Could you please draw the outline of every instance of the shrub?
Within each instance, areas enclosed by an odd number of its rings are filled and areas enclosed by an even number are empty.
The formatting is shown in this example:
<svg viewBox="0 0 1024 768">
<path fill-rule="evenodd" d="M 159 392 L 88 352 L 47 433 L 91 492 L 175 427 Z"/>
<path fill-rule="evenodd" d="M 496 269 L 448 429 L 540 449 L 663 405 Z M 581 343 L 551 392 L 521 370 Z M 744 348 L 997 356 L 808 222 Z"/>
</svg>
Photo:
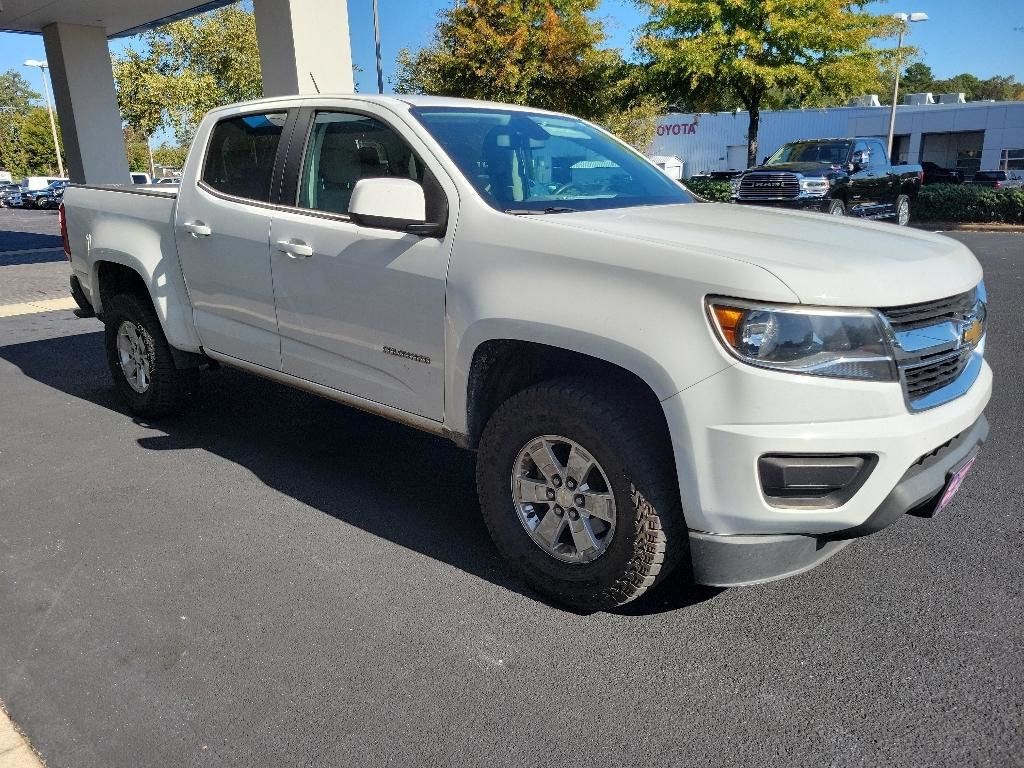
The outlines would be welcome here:
<svg viewBox="0 0 1024 768">
<path fill-rule="evenodd" d="M 938 184 L 926 186 L 921 189 L 912 208 L 914 219 L 922 221 L 945 221 L 975 223 L 1001 222 L 1015 224 L 1024 224 L 1024 189 L 1000 189 L 971 184 L 955 185 Z"/>
<path fill-rule="evenodd" d="M 695 194 L 708 200 L 720 202 L 730 202 L 730 185 L 728 181 L 723 181 L 704 178 L 691 178 L 684 182 L 687 188 Z"/>
</svg>

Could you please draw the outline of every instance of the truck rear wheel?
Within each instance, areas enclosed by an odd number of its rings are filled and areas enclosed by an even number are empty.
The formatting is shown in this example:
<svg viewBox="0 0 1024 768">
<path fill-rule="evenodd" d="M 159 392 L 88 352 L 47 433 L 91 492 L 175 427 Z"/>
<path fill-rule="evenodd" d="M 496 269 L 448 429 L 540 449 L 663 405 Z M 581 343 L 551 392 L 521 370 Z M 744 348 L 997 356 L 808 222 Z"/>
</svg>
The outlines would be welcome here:
<svg viewBox="0 0 1024 768">
<path fill-rule="evenodd" d="M 148 303 L 133 295 L 123 294 L 112 297 L 104 308 L 105 344 L 109 367 L 118 391 L 132 413 L 147 418 L 156 418 L 176 411 L 196 384 L 198 373 L 197 369 L 178 369 L 175 365 L 168 343 L 153 309 Z"/>
<path fill-rule="evenodd" d="M 609 609 L 635 599 L 667 575 L 689 548 L 668 441 L 653 419 L 638 417 L 636 398 L 619 398 L 609 389 L 581 379 L 567 378 L 541 383 L 514 395 L 497 409 L 481 436 L 477 465 L 477 486 L 484 518 L 498 551 L 536 591 L 581 612 Z"/>
</svg>

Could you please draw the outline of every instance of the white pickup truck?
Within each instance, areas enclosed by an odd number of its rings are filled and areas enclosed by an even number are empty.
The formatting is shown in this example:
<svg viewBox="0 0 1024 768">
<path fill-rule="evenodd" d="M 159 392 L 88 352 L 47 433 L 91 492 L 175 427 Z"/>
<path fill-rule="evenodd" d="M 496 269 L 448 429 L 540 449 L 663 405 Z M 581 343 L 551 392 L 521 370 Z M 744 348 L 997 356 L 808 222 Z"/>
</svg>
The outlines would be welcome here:
<svg viewBox="0 0 1024 768">
<path fill-rule="evenodd" d="M 851 541 L 911 513 L 930 517 L 948 503 L 985 439 L 992 374 L 984 359 L 986 298 L 980 265 L 964 245 L 941 236 L 821 215 L 702 202 L 610 134 L 573 117 L 506 105 L 437 98 L 351 95 L 279 98 L 215 109 L 202 121 L 179 186 L 69 187 L 61 220 L 80 312 L 101 318 L 111 373 L 130 410 L 152 419 L 195 398 L 198 372 L 215 360 L 440 435 L 476 452 L 480 507 L 498 550 L 535 589 L 580 611 L 605 609 L 633 600 L 679 565 L 700 584 L 731 586 L 772 580 L 810 569 Z"/>
</svg>

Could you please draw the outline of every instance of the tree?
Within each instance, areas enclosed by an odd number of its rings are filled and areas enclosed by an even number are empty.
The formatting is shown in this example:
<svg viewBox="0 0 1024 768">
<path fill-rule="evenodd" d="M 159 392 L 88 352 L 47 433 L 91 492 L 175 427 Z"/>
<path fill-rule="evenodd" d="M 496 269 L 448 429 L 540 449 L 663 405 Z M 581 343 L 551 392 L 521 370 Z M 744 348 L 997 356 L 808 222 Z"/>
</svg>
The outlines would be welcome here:
<svg viewBox="0 0 1024 768">
<path fill-rule="evenodd" d="M 42 97 L 30 87 L 28 81 L 14 69 L 0 74 L 0 168 L 8 170 L 15 176 L 23 176 L 28 161 L 20 141 L 20 135 L 24 119 L 35 101 Z"/>
<path fill-rule="evenodd" d="M 931 67 L 921 62 L 915 62 L 906 67 L 900 79 L 900 91 L 903 93 L 919 93 L 931 91 L 935 80 Z"/>
<path fill-rule="evenodd" d="M 180 144 L 189 144 L 200 119 L 210 109 L 228 103 L 258 98 L 263 94 L 255 22 L 253 13 L 236 4 L 150 30 L 142 36 L 143 51 L 130 49 L 114 59 L 113 66 L 119 101 L 125 122 L 140 133 L 150 138 L 160 128 L 172 130 Z"/>
<path fill-rule="evenodd" d="M 832 103 L 879 86 L 880 74 L 893 57 L 893 52 L 871 48 L 870 40 L 893 33 L 899 22 L 890 16 L 873 15 L 863 10 L 867 0 L 789 0 L 780 3 L 761 0 L 638 0 L 652 11 L 638 44 L 656 78 L 677 85 L 679 91 L 707 97 L 712 94 L 733 94 L 748 112 L 748 165 L 756 163 L 760 110 L 778 100 L 797 101 L 802 104 Z"/>
<path fill-rule="evenodd" d="M 21 117 L 18 135 L 18 144 L 23 154 L 24 164 L 16 174 L 14 168 L 9 169 L 14 176 L 31 175 L 55 176 L 58 171 L 48 110 L 44 107 L 32 107 Z M 60 138 L 60 127 L 58 122 L 57 129 Z M 61 152 L 63 161 L 63 146 L 61 141 Z"/>
<path fill-rule="evenodd" d="M 184 166 L 187 156 L 188 150 L 188 146 L 170 146 L 165 143 L 153 150 L 153 156 L 155 163 L 166 168 L 180 169 Z"/>
<path fill-rule="evenodd" d="M 596 8 L 599 0 L 461 0 L 441 15 L 432 44 L 414 53 L 404 49 L 399 54 L 395 90 L 401 93 L 427 93 L 523 104 L 591 117 L 602 113 L 604 90 L 609 69 L 619 61 L 616 52 L 598 49 L 605 36 L 600 23 L 586 16 Z"/>
</svg>

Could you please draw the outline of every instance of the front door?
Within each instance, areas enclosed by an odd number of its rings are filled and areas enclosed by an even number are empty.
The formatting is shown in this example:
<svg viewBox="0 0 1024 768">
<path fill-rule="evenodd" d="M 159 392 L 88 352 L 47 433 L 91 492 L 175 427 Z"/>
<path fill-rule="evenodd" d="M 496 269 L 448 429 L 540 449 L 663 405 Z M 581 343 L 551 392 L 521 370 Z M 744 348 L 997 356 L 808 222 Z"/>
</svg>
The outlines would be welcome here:
<svg viewBox="0 0 1024 768">
<path fill-rule="evenodd" d="M 266 203 L 270 200 L 271 188 L 287 112 L 277 111 L 233 116 L 219 121 L 211 132 L 202 169 L 195 169 L 199 182 L 181 185 L 176 211 L 175 238 L 190 297 L 196 329 L 205 349 L 273 369 L 282 368 L 271 278 L 269 239 L 271 212 Z"/>
<path fill-rule="evenodd" d="M 864 215 L 870 212 L 870 208 L 876 204 L 879 182 L 877 169 L 873 164 L 870 150 L 866 142 L 858 141 L 855 145 L 851 159 L 854 164 L 855 168 L 850 174 L 850 182 L 849 209 L 851 213 L 858 215 Z"/>
<path fill-rule="evenodd" d="M 292 210 L 275 212 L 270 233 L 272 274 L 280 333 L 283 370 L 289 374 L 363 398 L 437 420 L 443 419 L 445 280 L 452 232 L 442 239 L 356 225 L 347 215 L 352 190 L 360 178 L 383 176 L 409 178 L 424 184 L 428 194 L 428 212 L 447 209 L 448 197 L 421 158 L 427 153 L 414 148 L 389 124 L 390 114 L 368 104 L 365 112 L 322 111 L 312 114 Z"/>
</svg>

